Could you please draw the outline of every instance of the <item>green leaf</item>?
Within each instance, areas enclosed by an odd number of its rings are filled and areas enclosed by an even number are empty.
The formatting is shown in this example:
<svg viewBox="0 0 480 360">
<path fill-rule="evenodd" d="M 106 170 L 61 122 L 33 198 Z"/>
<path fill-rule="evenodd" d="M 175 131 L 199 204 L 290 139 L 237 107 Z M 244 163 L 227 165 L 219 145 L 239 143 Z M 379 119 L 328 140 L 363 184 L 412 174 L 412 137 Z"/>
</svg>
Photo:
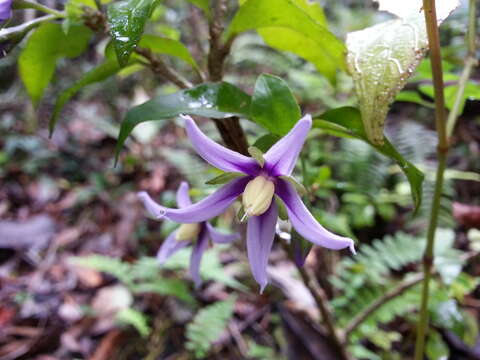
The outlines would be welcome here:
<svg viewBox="0 0 480 360">
<path fill-rule="evenodd" d="M 301 114 L 299 106 L 289 87 L 283 79 L 272 75 L 262 74 L 257 79 L 250 107 L 251 119 L 264 127 L 272 133 L 283 136 L 291 129 L 300 118 Z"/>
<path fill-rule="evenodd" d="M 109 5 L 107 13 L 107 17 L 110 28 L 110 32 L 113 42 L 119 63 L 123 66 L 127 64 L 129 58 L 140 40 L 146 22 L 150 16 L 154 4 L 154 0 L 123 0 L 125 1 L 116 2 Z"/>
<path fill-rule="evenodd" d="M 263 168 L 264 164 L 265 164 L 265 160 L 263 156 L 263 152 L 259 149 L 254 146 L 251 146 L 248 148 L 248 152 L 250 156 L 256 160 L 259 165 Z"/>
<path fill-rule="evenodd" d="M 416 103 L 423 106 L 431 108 L 434 108 L 434 104 L 423 99 L 417 91 L 402 91 L 396 96 L 395 101 L 400 101 Z"/>
<path fill-rule="evenodd" d="M 206 184 L 211 185 L 213 185 L 224 184 L 231 181 L 232 180 L 240 177 L 245 176 L 245 174 L 236 172 L 226 172 L 207 181 Z"/>
<path fill-rule="evenodd" d="M 190 89 L 180 91 L 176 93 L 155 98 L 131 109 L 127 114 L 121 126 L 116 148 L 116 160 L 125 141 L 136 125 L 146 121 L 153 121 L 172 118 L 182 114 L 195 115 L 214 118 L 223 118 L 237 115 L 238 116 L 248 117 L 251 97 L 235 86 L 225 82 L 220 83 L 202 84 Z"/>
<path fill-rule="evenodd" d="M 208 17 L 212 16 L 211 15 L 210 6 L 210 0 L 186 0 L 188 1 L 204 11 L 205 15 Z"/>
<path fill-rule="evenodd" d="M 420 0 L 417 6 L 406 6 L 400 2 L 384 1 L 379 1 L 380 9 L 389 11 L 401 18 L 387 21 L 365 29 L 347 34 L 346 44 L 348 49 L 347 60 L 348 71 L 352 75 L 366 134 L 369 140 L 376 145 L 382 145 L 384 122 L 390 105 L 420 62 L 427 50 L 428 44 L 425 21 Z M 445 18 L 456 6 L 456 1 L 443 1 L 439 19 Z"/>
<path fill-rule="evenodd" d="M 50 135 L 52 134 L 60 113 L 64 106 L 79 90 L 88 85 L 102 81 L 115 74 L 122 69 L 121 68 L 116 59 L 107 59 L 101 64 L 88 72 L 81 78 L 71 86 L 65 90 L 61 92 L 56 101 L 49 123 L 49 129 Z"/>
<path fill-rule="evenodd" d="M 259 149 L 264 153 L 268 151 L 270 148 L 272 146 L 278 141 L 282 138 L 278 135 L 273 134 L 269 133 L 269 134 L 264 135 L 258 139 L 257 139 L 253 145 L 255 147 Z"/>
<path fill-rule="evenodd" d="M 410 184 L 411 192 L 415 207 L 415 212 L 419 209 L 422 199 L 422 185 L 424 178 L 424 174 L 417 168 L 400 154 L 386 138 L 381 145 L 374 144 L 368 137 L 361 119 L 361 115 L 357 108 L 349 107 L 343 107 L 337 109 L 331 110 L 319 116 L 314 122 L 314 127 L 322 129 L 336 136 L 355 138 L 366 142 L 375 148 L 379 152 L 395 161 L 400 167 L 406 176 Z"/>
<path fill-rule="evenodd" d="M 233 19 L 227 33 L 228 38 L 248 30 L 259 30 L 259 33 L 270 46 L 283 50 L 290 51 L 314 63 L 319 71 L 333 81 L 335 77 L 335 69 L 344 69 L 344 46 L 326 27 L 324 15 L 318 4 L 311 4 L 304 0 L 247 0 L 240 8 Z"/>
<path fill-rule="evenodd" d="M 126 308 L 119 311 L 116 316 L 117 321 L 125 324 L 132 325 L 139 333 L 142 337 L 146 337 L 150 334 L 151 330 L 148 324 L 148 317 L 140 311 L 130 308 Z"/>
<path fill-rule="evenodd" d="M 213 342 L 218 339 L 225 330 L 231 317 L 232 317 L 236 298 L 232 297 L 225 301 L 217 302 L 202 309 L 196 314 L 192 322 L 187 325 L 186 335 L 187 339 L 186 348 L 194 353 L 196 358 L 204 358 L 208 353 Z"/>
<path fill-rule="evenodd" d="M 35 30 L 28 40 L 25 47 L 22 51 L 19 58 L 19 69 L 21 78 L 34 105 L 37 105 L 53 76 L 58 58 L 65 56 L 71 58 L 78 56 L 85 50 L 92 33 L 89 29 L 83 26 L 72 26 L 67 34 L 64 33 L 60 24 L 52 23 L 44 23 Z"/>
<path fill-rule="evenodd" d="M 171 55 L 176 57 L 190 64 L 193 68 L 198 69 L 198 65 L 191 55 L 189 51 L 184 44 L 179 41 L 171 39 L 153 35 L 143 35 L 139 43 L 141 47 L 149 48 L 151 50 L 155 53 Z"/>
</svg>

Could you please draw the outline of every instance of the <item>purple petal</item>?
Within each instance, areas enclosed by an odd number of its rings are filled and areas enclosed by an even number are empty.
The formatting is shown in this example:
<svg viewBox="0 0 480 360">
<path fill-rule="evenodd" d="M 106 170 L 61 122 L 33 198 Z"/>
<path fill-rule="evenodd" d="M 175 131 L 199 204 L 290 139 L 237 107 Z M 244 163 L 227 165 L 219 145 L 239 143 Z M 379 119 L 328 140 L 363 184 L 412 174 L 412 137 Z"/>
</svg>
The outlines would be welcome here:
<svg viewBox="0 0 480 360">
<path fill-rule="evenodd" d="M 202 281 L 200 275 L 200 265 L 202 257 L 204 252 L 208 246 L 208 232 L 204 229 L 203 229 L 197 241 L 196 241 L 192 250 L 190 261 L 190 269 L 189 267 L 190 274 L 195 284 L 195 288 L 199 288 Z"/>
<path fill-rule="evenodd" d="M 330 249 L 338 250 L 348 247 L 355 254 L 354 243 L 350 238 L 344 237 L 331 233 L 319 224 L 306 207 L 292 185 L 286 181 L 279 178 L 276 183 L 276 193 L 282 200 L 286 206 L 288 215 L 292 225 L 300 235 L 313 243 Z"/>
<path fill-rule="evenodd" d="M 210 238 L 214 243 L 220 243 L 224 244 L 232 242 L 240 238 L 239 234 L 235 233 L 231 234 L 225 234 L 215 229 L 212 225 L 207 222 L 206 225 Z"/>
<path fill-rule="evenodd" d="M 166 218 L 173 221 L 181 223 L 188 223 L 203 222 L 220 214 L 242 193 L 250 177 L 243 177 L 235 179 L 221 187 L 215 192 L 197 203 L 181 209 L 166 208 L 154 202 L 146 192 L 141 192 L 137 195 L 143 202 L 148 211 L 156 218 Z"/>
<path fill-rule="evenodd" d="M 165 239 L 157 253 L 157 262 L 161 265 L 170 257 L 175 253 L 181 249 L 189 245 L 191 241 L 176 241 L 176 231 L 174 231 Z"/>
<path fill-rule="evenodd" d="M 307 114 L 301 119 L 297 123 L 290 131 L 290 132 L 275 144 L 263 155 L 266 163 L 265 166 L 271 175 L 275 176 L 286 175 L 290 175 L 292 172 L 307 135 L 312 125 L 312 121 L 311 116 Z"/>
<path fill-rule="evenodd" d="M 250 265 L 253 276 L 260 286 L 260 293 L 263 291 L 268 282 L 267 275 L 267 269 L 268 259 L 272 246 L 275 234 L 275 227 L 277 222 L 278 212 L 277 206 L 275 202 L 272 202 L 272 204 L 268 210 L 263 214 L 259 216 L 253 216 L 248 220 L 247 231 L 247 252 Z"/>
<path fill-rule="evenodd" d="M 190 206 L 192 203 L 189 194 L 189 186 L 187 182 L 183 181 L 180 185 L 177 191 L 176 196 L 177 206 L 180 208 L 184 208 Z"/>
<path fill-rule="evenodd" d="M 212 165 L 226 172 L 242 172 L 249 175 L 255 176 L 259 171 L 259 166 L 255 160 L 251 158 L 226 148 L 216 143 L 206 136 L 197 126 L 192 118 L 188 116 L 182 116 L 186 120 L 185 125 L 187 134 L 194 148 L 200 156 Z"/>
<path fill-rule="evenodd" d="M 0 0 L 0 21 L 3 21 L 9 19 L 12 15 L 12 9 L 11 11 L 12 4 L 12 0 Z"/>
</svg>

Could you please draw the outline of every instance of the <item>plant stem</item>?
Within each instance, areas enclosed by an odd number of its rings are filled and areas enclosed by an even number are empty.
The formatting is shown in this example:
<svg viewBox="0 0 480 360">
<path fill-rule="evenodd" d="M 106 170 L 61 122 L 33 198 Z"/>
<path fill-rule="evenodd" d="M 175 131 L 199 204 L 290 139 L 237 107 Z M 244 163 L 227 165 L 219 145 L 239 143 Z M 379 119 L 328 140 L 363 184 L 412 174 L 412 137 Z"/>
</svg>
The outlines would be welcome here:
<svg viewBox="0 0 480 360">
<path fill-rule="evenodd" d="M 415 360 L 422 360 L 425 346 L 425 338 L 428 327 L 428 315 L 429 283 L 431 278 L 434 259 L 434 250 L 435 234 L 438 221 L 439 208 L 443 189 L 443 182 L 448 150 L 448 141 L 446 127 L 444 88 L 442 72 L 440 44 L 439 39 L 438 24 L 436 15 L 435 0 L 423 0 L 423 6 L 430 50 L 430 56 L 433 79 L 435 100 L 435 121 L 438 138 L 438 145 L 437 150 L 438 162 L 436 174 L 435 187 L 432 204 L 427 234 L 427 242 L 425 251 L 423 257 L 423 271 L 424 275 L 420 313 L 420 318 L 418 323 L 415 350 Z"/>
<path fill-rule="evenodd" d="M 424 276 L 421 272 L 420 274 L 416 274 L 401 282 L 394 288 L 388 291 L 369 305 L 361 312 L 350 321 L 344 329 L 346 338 L 364 321 L 374 312 L 380 308 L 383 305 L 392 299 L 400 295 L 415 285 L 420 283 L 424 278 Z"/>
<path fill-rule="evenodd" d="M 66 14 L 57 10 L 48 7 L 30 0 L 18 0 L 13 3 L 13 7 L 16 9 L 25 9 L 29 8 L 49 14 L 62 18 L 62 17 L 66 17 Z"/>
<path fill-rule="evenodd" d="M 209 80 L 213 82 L 218 82 L 222 80 L 223 76 L 223 69 L 225 60 L 229 53 L 234 38 L 229 39 L 226 43 L 222 43 L 222 36 L 224 28 L 223 22 L 227 12 L 228 5 L 226 0 L 217 0 L 213 15 L 209 23 L 210 47 L 207 64 L 209 75 Z M 226 145 L 230 148 L 245 155 L 248 155 L 248 144 L 243 130 L 240 124 L 238 117 L 231 117 L 224 119 L 213 119 L 222 138 Z"/>
<path fill-rule="evenodd" d="M 460 107 L 464 100 L 464 94 L 466 85 L 471 75 L 473 68 L 479 63 L 475 56 L 476 48 L 476 40 L 475 36 L 476 28 L 476 0 L 469 0 L 469 20 L 466 40 L 468 48 L 467 57 L 465 61 L 465 65 L 461 76 L 458 83 L 458 89 L 455 98 L 454 104 L 448 116 L 447 123 L 447 136 L 449 137 L 452 135 L 454 127 L 460 113 Z"/>
<path fill-rule="evenodd" d="M 288 255 L 291 261 L 295 264 L 303 282 L 311 294 L 321 314 L 324 323 L 327 329 L 328 335 L 333 344 L 341 356 L 341 359 L 346 360 L 352 359 L 346 351 L 346 346 L 345 335 L 335 325 L 332 312 L 328 304 L 328 299 L 325 293 L 312 274 L 304 267 L 300 266 L 296 263 L 292 249 L 283 239 L 279 239 L 285 251 Z"/>
</svg>

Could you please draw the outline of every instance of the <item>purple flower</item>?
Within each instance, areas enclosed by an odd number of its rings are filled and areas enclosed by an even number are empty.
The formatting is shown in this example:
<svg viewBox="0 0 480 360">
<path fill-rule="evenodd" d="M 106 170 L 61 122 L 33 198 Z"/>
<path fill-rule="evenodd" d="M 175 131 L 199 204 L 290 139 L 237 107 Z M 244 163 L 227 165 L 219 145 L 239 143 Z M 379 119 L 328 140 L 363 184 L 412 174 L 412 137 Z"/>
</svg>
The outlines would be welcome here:
<svg viewBox="0 0 480 360">
<path fill-rule="evenodd" d="M 187 134 L 199 155 L 212 165 L 226 172 L 236 172 L 242 175 L 219 188 L 215 193 L 192 205 L 178 209 L 166 208 L 156 203 L 145 193 L 141 193 L 141 198 L 148 210 L 158 218 L 166 217 L 171 220 L 184 223 L 201 222 L 216 216 L 223 212 L 239 195 L 243 194 L 242 200 L 248 221 L 247 230 L 247 253 L 253 275 L 263 291 L 268 281 L 266 272 L 268 257 L 273 243 L 278 214 L 276 202 L 272 201 L 274 194 L 283 201 L 292 225 L 299 234 L 314 244 L 335 250 L 347 248 L 354 252 L 354 244 L 351 239 L 333 234 L 321 226 L 315 219 L 303 203 L 299 195 L 289 179 L 312 123 L 311 116 L 307 115 L 300 119 L 292 130 L 268 150 L 259 161 L 228 149 L 214 142 L 202 133 L 190 117 L 185 117 Z"/>
<path fill-rule="evenodd" d="M 239 238 L 238 234 L 224 234 L 215 229 L 210 223 L 203 221 L 202 222 L 186 223 L 182 224 L 178 229 L 171 233 L 163 243 L 157 254 L 157 259 L 160 265 L 175 253 L 188 245 L 192 244 L 193 248 L 190 260 L 190 273 L 196 287 L 201 286 L 201 279 L 199 271 L 202 256 L 208 245 L 208 239 L 215 243 L 229 243 Z M 186 182 L 182 182 L 177 191 L 176 198 L 178 207 L 181 209 L 188 208 L 192 204 L 188 193 L 189 187 Z M 145 202 L 145 204 L 149 211 L 153 202 L 145 192 L 141 192 L 137 195 Z"/>
<path fill-rule="evenodd" d="M 0 21 L 3 21 L 9 19 L 12 15 L 12 11 L 11 9 L 13 0 L 0 0 Z"/>
</svg>

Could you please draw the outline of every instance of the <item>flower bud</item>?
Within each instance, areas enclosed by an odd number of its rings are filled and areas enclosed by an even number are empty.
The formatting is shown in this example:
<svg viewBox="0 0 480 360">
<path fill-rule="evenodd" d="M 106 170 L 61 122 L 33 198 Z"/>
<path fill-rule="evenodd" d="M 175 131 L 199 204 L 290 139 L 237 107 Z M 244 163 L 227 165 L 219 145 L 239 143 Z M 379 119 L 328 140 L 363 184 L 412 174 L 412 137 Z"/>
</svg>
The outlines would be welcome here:
<svg viewBox="0 0 480 360">
<path fill-rule="evenodd" d="M 242 200 L 246 215 L 251 216 L 257 216 L 262 214 L 266 212 L 270 206 L 273 198 L 275 188 L 274 183 L 263 176 L 257 176 L 247 184 L 244 191 Z"/>
<path fill-rule="evenodd" d="M 178 229 L 176 235 L 176 241 L 195 240 L 198 236 L 200 232 L 201 228 L 201 227 L 199 223 L 191 223 L 187 224 L 182 224 Z"/>
</svg>

